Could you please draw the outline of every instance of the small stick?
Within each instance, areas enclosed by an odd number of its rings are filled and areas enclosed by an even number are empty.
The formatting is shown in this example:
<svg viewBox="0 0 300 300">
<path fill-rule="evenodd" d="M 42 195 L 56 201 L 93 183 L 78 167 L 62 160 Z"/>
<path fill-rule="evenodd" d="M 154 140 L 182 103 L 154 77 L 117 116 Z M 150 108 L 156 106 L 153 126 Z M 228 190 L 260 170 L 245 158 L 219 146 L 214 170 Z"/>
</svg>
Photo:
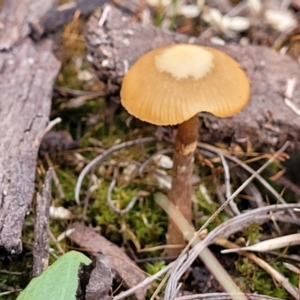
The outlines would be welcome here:
<svg viewBox="0 0 300 300">
<path fill-rule="evenodd" d="M 51 130 L 55 125 L 59 124 L 62 120 L 62 119 L 58 117 L 58 118 L 55 119 L 49 122 L 47 126 L 44 131 L 44 135 L 45 134 Z"/>
<path fill-rule="evenodd" d="M 58 241 L 57 240 L 54 235 L 51 231 L 52 230 L 48 229 L 48 234 L 52 241 L 53 241 L 57 248 L 60 253 L 60 254 L 64 254 L 65 252 L 62 248 Z"/>
<path fill-rule="evenodd" d="M 48 227 L 49 229 L 49 210 L 51 198 L 52 171 L 50 167 L 46 174 L 45 180 L 42 191 L 42 195 L 38 194 L 37 193 L 35 224 L 34 228 L 35 234 L 35 238 L 33 252 L 33 277 L 38 276 L 48 266 L 49 254 Z"/>
<path fill-rule="evenodd" d="M 230 185 L 230 172 L 229 167 L 223 154 L 221 153 L 218 155 L 220 156 L 224 171 L 225 178 L 226 196 L 227 200 L 231 195 L 232 193 Z M 236 215 L 240 214 L 240 212 L 235 202 L 234 201 L 230 201 L 229 205 L 234 214 Z"/>
<path fill-rule="evenodd" d="M 65 194 L 59 180 L 54 168 L 52 161 L 48 153 L 45 153 L 45 158 L 49 168 L 51 169 L 52 173 L 52 178 L 57 189 L 59 198 L 62 199 L 66 198 L 65 197 Z"/>
</svg>

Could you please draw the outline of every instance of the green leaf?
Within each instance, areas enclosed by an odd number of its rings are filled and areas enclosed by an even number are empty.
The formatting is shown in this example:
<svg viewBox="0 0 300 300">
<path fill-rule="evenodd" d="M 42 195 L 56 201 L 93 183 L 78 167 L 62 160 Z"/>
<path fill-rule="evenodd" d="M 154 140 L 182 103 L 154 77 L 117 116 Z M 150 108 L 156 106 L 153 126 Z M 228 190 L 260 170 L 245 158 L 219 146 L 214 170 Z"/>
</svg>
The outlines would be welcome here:
<svg viewBox="0 0 300 300">
<path fill-rule="evenodd" d="M 88 264 L 92 263 L 90 259 L 84 255 L 75 251 L 71 251 L 61 257 L 52 265 L 47 268 L 42 274 L 37 277 L 32 279 L 24 291 L 21 292 L 17 299 L 18 300 L 72 300 L 77 298 L 75 297 L 78 284 L 78 278 L 77 276 L 80 263 Z"/>
</svg>

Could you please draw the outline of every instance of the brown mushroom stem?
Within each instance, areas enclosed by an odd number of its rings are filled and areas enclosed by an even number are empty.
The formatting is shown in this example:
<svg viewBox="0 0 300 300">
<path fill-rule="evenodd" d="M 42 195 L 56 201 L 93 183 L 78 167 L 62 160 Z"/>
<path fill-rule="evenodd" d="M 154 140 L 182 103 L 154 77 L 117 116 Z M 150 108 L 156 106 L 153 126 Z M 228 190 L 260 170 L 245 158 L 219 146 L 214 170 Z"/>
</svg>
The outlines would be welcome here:
<svg viewBox="0 0 300 300">
<path fill-rule="evenodd" d="M 197 115 L 180 124 L 178 127 L 175 143 L 175 150 L 173 160 L 172 183 L 172 187 L 169 195 L 169 199 L 173 204 L 182 214 L 189 223 L 191 223 L 191 208 L 193 191 L 192 193 L 192 177 L 194 165 L 194 152 L 196 148 L 198 136 L 198 117 Z M 170 245 L 181 244 L 182 247 L 168 249 L 167 254 L 170 256 L 177 256 L 181 251 L 184 248 L 185 242 L 184 238 L 181 232 L 170 217 L 167 235 L 167 244 Z"/>
</svg>

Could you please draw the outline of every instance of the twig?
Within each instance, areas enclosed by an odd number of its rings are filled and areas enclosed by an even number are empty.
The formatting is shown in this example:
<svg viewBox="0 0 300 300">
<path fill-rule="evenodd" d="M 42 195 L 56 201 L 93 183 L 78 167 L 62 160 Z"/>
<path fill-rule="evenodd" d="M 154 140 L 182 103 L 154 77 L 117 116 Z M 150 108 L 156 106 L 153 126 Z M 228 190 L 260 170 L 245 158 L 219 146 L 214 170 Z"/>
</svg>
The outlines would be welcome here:
<svg viewBox="0 0 300 300">
<path fill-rule="evenodd" d="M 83 202 L 84 203 L 82 211 L 82 219 L 85 220 L 87 219 L 87 213 L 89 202 L 90 197 L 92 193 L 91 189 L 92 183 L 92 175 L 89 180 L 88 189 L 84 199 Z"/>
<path fill-rule="evenodd" d="M 105 92 L 103 91 L 89 91 L 77 90 L 65 87 L 55 85 L 54 89 L 62 94 L 66 94 L 70 96 L 75 96 L 79 97 L 84 96 L 97 97 L 101 97 L 105 96 Z"/>
<path fill-rule="evenodd" d="M 227 199 L 230 198 L 231 194 L 230 179 L 230 173 L 228 165 L 224 156 L 221 152 L 219 155 L 220 156 L 224 171 L 225 181 L 226 193 L 226 197 Z M 240 214 L 240 212 L 235 202 L 234 201 L 230 201 L 229 205 L 234 214 L 236 215 Z"/>
<path fill-rule="evenodd" d="M 121 293 L 113 298 L 113 300 L 120 300 L 125 298 L 135 293 L 136 290 L 142 289 L 146 287 L 156 280 L 161 276 L 164 274 L 173 266 L 174 262 L 172 263 L 171 263 L 166 267 L 153 275 L 149 277 L 148 277 L 143 281 L 132 288 L 126 291 Z"/>
<path fill-rule="evenodd" d="M 51 167 L 47 172 L 45 178 L 45 182 L 43 186 L 42 195 L 37 194 L 35 224 L 34 228 L 35 230 L 35 238 L 33 252 L 33 277 L 37 276 L 48 266 L 49 254 L 48 230 L 49 226 L 49 210 L 51 198 L 51 192 L 52 172 Z"/>
<path fill-rule="evenodd" d="M 62 120 L 62 119 L 58 117 L 58 118 L 55 119 L 49 122 L 47 126 L 44 131 L 44 135 L 45 134 L 51 130 L 55 125 L 59 124 Z"/>
<path fill-rule="evenodd" d="M 58 193 L 60 199 L 64 199 L 65 198 L 65 194 L 59 180 L 54 168 L 53 164 L 48 153 L 45 153 L 44 157 L 45 157 L 47 163 L 49 168 L 51 169 L 52 173 L 52 178 L 57 189 Z"/>
<path fill-rule="evenodd" d="M 131 141 L 124 142 L 120 144 L 114 146 L 104 152 L 95 158 L 85 166 L 85 167 L 81 172 L 78 178 L 75 188 L 75 200 L 78 205 L 80 202 L 80 191 L 83 179 L 92 168 L 96 165 L 102 161 L 108 156 L 115 152 L 127 147 L 130 147 L 146 143 L 155 141 L 156 139 L 152 137 L 147 137 L 149 138 L 142 138 Z"/>
<path fill-rule="evenodd" d="M 223 193 L 222 188 L 217 180 L 215 180 L 216 182 L 215 181 L 216 190 L 216 194 L 218 198 L 221 205 L 224 203 L 225 203 L 226 199 Z M 237 214 L 234 213 L 230 208 L 231 207 L 225 207 L 224 210 L 228 215 L 228 216 L 233 217 L 237 215 Z"/>
<path fill-rule="evenodd" d="M 53 241 L 57 248 L 60 253 L 60 254 L 64 254 L 65 252 L 62 248 L 58 241 L 57 240 L 54 235 L 51 231 L 52 230 L 48 229 L 48 234 L 52 241 Z"/>
<path fill-rule="evenodd" d="M 8 295 L 22 291 L 22 289 L 15 289 L 11 291 L 8 291 L 0 293 L 0 297 Z"/>
</svg>

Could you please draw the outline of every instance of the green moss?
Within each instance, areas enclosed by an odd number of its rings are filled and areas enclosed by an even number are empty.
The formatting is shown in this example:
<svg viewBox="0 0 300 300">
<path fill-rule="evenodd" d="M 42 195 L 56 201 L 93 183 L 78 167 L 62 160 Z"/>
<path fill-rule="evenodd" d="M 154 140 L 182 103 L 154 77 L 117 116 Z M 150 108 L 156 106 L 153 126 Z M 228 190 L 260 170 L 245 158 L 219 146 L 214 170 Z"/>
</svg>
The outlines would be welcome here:
<svg viewBox="0 0 300 300">
<path fill-rule="evenodd" d="M 196 195 L 197 196 L 198 204 L 199 205 L 198 210 L 203 213 L 202 217 L 198 218 L 197 219 L 197 225 L 199 229 L 208 219 L 209 219 L 212 214 L 216 212 L 219 207 L 219 204 L 215 202 L 209 203 L 199 191 L 198 191 Z M 211 221 L 211 222 L 208 226 L 208 230 L 212 230 L 217 226 L 229 218 L 225 212 L 221 212 L 215 219 Z M 211 195 L 213 200 L 213 194 L 208 188 L 207 192 Z"/>
<path fill-rule="evenodd" d="M 57 169 L 56 172 L 59 182 L 63 191 L 65 195 L 65 198 L 63 199 L 65 204 L 74 204 L 74 189 L 77 179 L 78 176 L 72 170 L 65 168 L 63 169 Z M 55 196 L 56 194 L 56 188 L 54 184 L 53 188 L 53 192 Z"/>
<path fill-rule="evenodd" d="M 151 275 L 155 274 L 161 270 L 166 267 L 166 265 L 164 261 L 157 261 L 159 262 L 150 263 L 146 263 L 145 267 L 146 271 L 149 275 Z M 147 292 L 148 299 L 150 299 L 153 294 L 160 283 L 160 280 L 163 278 L 164 274 L 162 277 L 153 282 L 151 286 Z"/>
<path fill-rule="evenodd" d="M 264 295 L 281 298 L 282 299 L 290 299 L 291 297 L 280 284 L 276 284 L 270 275 L 263 270 L 250 260 L 244 257 L 239 259 L 236 264 L 236 269 L 241 275 L 240 279 L 243 287 L 245 291 L 256 292 Z M 268 260 L 268 263 L 282 274 L 289 279 L 292 284 L 296 285 L 298 279 L 298 275 L 289 271 L 283 266 L 282 262 L 272 260 Z"/>
<path fill-rule="evenodd" d="M 110 237 L 110 239 L 118 243 L 122 240 L 129 242 L 132 238 L 132 234 L 128 234 L 128 231 L 133 232 L 135 236 L 142 248 L 146 247 L 150 247 L 164 243 L 167 220 L 165 215 L 161 208 L 157 206 L 151 196 L 144 198 L 142 202 L 137 201 L 135 205 L 128 213 L 121 215 L 115 212 L 109 208 L 106 201 L 109 182 L 104 179 L 100 180 L 98 189 L 94 192 L 93 196 L 95 200 L 91 205 L 90 210 L 89 217 L 95 220 L 103 229 L 103 234 Z M 137 195 L 139 189 L 145 189 L 143 185 L 134 184 L 115 188 L 112 194 L 115 206 L 121 209 L 125 208 L 132 198 Z"/>
<path fill-rule="evenodd" d="M 243 237 L 244 235 L 247 241 L 247 245 L 249 243 L 250 245 L 256 242 L 260 235 L 261 227 L 258 223 L 252 223 L 250 226 L 246 227 L 243 231 Z"/>
</svg>

